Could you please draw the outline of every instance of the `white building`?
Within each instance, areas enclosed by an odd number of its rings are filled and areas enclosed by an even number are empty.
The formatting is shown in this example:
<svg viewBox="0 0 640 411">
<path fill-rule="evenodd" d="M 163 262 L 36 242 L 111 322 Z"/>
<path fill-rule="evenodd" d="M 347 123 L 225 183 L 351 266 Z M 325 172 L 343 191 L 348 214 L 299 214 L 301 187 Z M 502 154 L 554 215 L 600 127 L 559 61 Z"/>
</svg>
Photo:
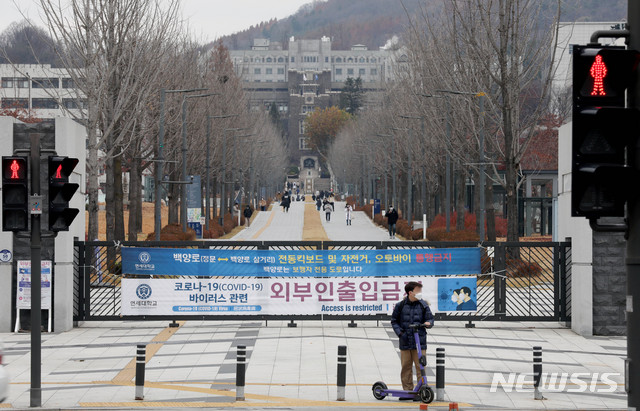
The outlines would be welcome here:
<svg viewBox="0 0 640 411">
<path fill-rule="evenodd" d="M 65 68 L 53 68 L 48 64 L 41 65 L 37 64 L 21 64 L 17 65 L 3 64 L 0 67 L 0 108 L 5 109 L 25 109 L 30 111 L 35 117 L 44 119 L 58 117 L 77 117 L 81 114 L 80 109 L 84 108 L 86 102 L 80 96 Z"/>
</svg>

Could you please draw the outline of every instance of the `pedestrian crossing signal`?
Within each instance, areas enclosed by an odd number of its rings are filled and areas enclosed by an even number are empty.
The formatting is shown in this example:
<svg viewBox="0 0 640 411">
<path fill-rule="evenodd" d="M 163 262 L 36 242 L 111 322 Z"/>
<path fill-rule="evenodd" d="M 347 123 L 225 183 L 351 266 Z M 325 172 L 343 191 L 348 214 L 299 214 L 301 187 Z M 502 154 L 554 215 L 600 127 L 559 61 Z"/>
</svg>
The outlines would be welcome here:
<svg viewBox="0 0 640 411">
<path fill-rule="evenodd" d="M 27 157 L 11 156 L 2 158 L 2 227 L 3 231 L 24 231 L 28 230 L 28 189 L 27 172 L 28 166 Z"/>
<path fill-rule="evenodd" d="M 59 156 L 50 156 L 48 159 L 49 200 L 49 230 L 56 232 L 61 231 L 68 231 L 69 227 L 79 212 L 78 208 L 70 208 L 69 203 L 75 193 L 78 189 L 79 185 L 74 183 L 70 183 L 69 179 L 74 169 L 80 160 L 74 158 Z"/>
<path fill-rule="evenodd" d="M 573 46 L 573 96 L 571 197 L 572 201 L 572 216 L 583 216 L 595 221 L 600 217 L 624 217 L 626 202 L 633 191 L 628 189 L 627 183 L 640 177 L 631 161 L 633 157 L 628 155 L 629 148 L 635 145 L 637 131 L 640 127 L 640 112 L 634 108 L 626 108 L 625 94 L 628 88 L 634 83 L 639 59 L 638 52 L 619 47 L 587 46 Z"/>
</svg>

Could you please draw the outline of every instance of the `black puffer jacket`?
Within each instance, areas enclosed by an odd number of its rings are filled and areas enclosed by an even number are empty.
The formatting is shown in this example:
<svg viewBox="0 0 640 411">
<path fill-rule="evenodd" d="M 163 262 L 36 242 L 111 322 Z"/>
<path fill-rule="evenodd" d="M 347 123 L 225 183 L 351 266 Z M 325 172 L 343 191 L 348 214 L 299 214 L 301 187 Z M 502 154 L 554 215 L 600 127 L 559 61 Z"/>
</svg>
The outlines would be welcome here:
<svg viewBox="0 0 640 411">
<path fill-rule="evenodd" d="M 423 324 L 430 321 L 433 326 L 434 317 L 428 305 L 424 300 L 420 300 L 412 302 L 406 296 L 405 299 L 397 303 L 394 308 L 392 315 L 391 323 L 394 331 L 400 338 L 399 347 L 402 350 L 416 349 L 415 339 L 412 330 L 408 327 L 412 324 Z M 423 328 L 418 330 L 420 340 L 421 348 L 426 351 L 426 330 Z"/>
</svg>

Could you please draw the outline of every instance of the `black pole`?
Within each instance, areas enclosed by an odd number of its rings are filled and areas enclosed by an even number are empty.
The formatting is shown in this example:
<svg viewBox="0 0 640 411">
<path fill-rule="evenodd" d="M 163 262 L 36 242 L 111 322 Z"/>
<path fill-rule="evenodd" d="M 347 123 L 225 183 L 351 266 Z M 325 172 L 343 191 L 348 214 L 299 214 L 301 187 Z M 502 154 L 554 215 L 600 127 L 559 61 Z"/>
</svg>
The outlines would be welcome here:
<svg viewBox="0 0 640 411">
<path fill-rule="evenodd" d="M 145 367 L 146 363 L 146 345 L 144 344 L 137 345 L 136 360 L 135 392 L 135 400 L 143 400 L 144 398 Z"/>
<path fill-rule="evenodd" d="M 236 401 L 245 401 L 245 383 L 246 361 L 246 345 L 237 345 L 237 357 L 236 380 Z"/>
<path fill-rule="evenodd" d="M 627 357 L 625 361 L 625 387 L 629 409 L 640 409 L 640 403 L 640 259 L 640 200 L 635 196 L 631 196 L 627 206 L 628 234 L 627 240 L 626 257 L 627 274 L 626 279 L 627 286 L 626 305 L 627 335 Z M 636 0 L 628 0 L 628 21 L 630 32 L 628 48 L 634 50 L 640 51 L 640 3 Z M 640 107 L 640 81 L 635 80 L 634 88 L 628 89 L 628 107 Z M 637 169 L 640 165 L 635 161 L 640 155 L 637 139 L 635 150 L 629 150 L 629 163 Z"/>
<path fill-rule="evenodd" d="M 31 370 L 30 407 L 41 407 L 42 403 L 41 392 L 41 280 L 41 215 L 32 213 L 31 216 L 31 340 L 30 344 L 31 354 Z M 40 133 L 31 133 L 30 137 L 31 151 L 30 149 L 31 177 L 31 196 L 37 196 L 40 192 Z"/>
<path fill-rule="evenodd" d="M 436 350 L 436 401 L 444 401 L 445 375 L 445 348 L 438 347 Z"/>
<path fill-rule="evenodd" d="M 337 367 L 337 401 L 345 401 L 346 374 L 347 352 L 347 346 L 342 345 L 338 346 Z"/>
<path fill-rule="evenodd" d="M 534 391 L 534 399 L 539 400 L 544 399 L 540 391 L 540 385 L 542 373 L 542 347 L 536 345 L 533 349 L 533 369 Z"/>
</svg>

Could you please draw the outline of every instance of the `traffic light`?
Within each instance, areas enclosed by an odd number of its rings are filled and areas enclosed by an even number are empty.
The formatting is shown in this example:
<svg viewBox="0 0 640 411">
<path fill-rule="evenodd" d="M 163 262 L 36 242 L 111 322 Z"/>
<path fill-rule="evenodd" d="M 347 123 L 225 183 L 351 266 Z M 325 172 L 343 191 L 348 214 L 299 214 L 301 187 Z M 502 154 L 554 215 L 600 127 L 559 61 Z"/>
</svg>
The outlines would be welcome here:
<svg viewBox="0 0 640 411">
<path fill-rule="evenodd" d="M 584 46 L 573 46 L 573 53 L 572 188 L 572 216 L 582 216 L 591 219 L 608 216 L 617 217 L 624 216 L 625 203 L 636 190 L 629 188 L 629 183 L 637 178 L 638 172 L 631 162 L 634 157 L 629 155 L 629 150 L 634 147 L 640 129 L 639 112 L 634 108 L 626 108 L 626 90 L 634 83 L 638 62 L 639 53 L 622 47 Z"/>
<path fill-rule="evenodd" d="M 27 179 L 28 173 L 28 165 L 27 158 L 16 156 L 6 157 L 2 156 L 2 227 L 3 231 L 24 231 L 28 230 L 28 183 Z"/>
<path fill-rule="evenodd" d="M 79 159 L 60 156 L 49 156 L 48 161 L 49 201 L 49 230 L 56 232 L 61 231 L 68 231 L 70 225 L 79 212 L 77 208 L 69 208 L 69 202 L 80 185 L 73 183 L 69 183 L 69 177 L 78 163 Z"/>
</svg>

